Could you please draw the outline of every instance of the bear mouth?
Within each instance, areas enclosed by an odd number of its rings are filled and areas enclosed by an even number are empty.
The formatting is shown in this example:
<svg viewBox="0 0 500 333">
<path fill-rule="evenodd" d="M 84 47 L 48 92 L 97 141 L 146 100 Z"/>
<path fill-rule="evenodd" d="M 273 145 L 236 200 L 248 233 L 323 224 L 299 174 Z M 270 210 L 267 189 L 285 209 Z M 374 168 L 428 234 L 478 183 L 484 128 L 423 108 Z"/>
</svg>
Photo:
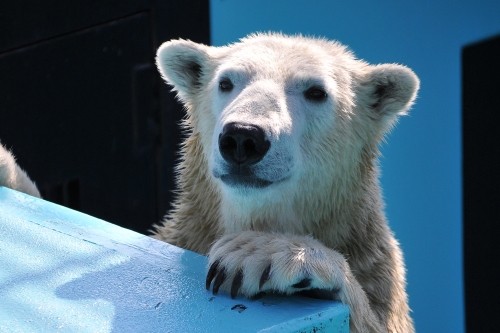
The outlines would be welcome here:
<svg viewBox="0 0 500 333">
<path fill-rule="evenodd" d="M 233 187 L 261 188 L 264 188 L 269 186 L 274 183 L 271 181 L 256 177 L 252 175 L 225 174 L 219 177 L 222 182 L 226 185 Z"/>
</svg>

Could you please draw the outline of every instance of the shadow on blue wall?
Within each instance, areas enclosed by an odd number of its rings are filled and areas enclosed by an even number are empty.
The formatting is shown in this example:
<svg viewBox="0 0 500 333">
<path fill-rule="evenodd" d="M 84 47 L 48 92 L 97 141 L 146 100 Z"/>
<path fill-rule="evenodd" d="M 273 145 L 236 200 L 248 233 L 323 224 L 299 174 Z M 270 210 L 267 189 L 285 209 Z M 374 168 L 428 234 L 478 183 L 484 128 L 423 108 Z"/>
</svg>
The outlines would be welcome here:
<svg viewBox="0 0 500 333">
<path fill-rule="evenodd" d="M 168 270 L 163 270 L 153 265 L 148 265 L 132 257 L 130 260 L 105 270 L 85 274 L 80 278 L 67 283 L 57 288 L 56 295 L 61 298 L 72 300 L 103 300 L 112 305 L 114 312 L 112 323 L 112 332 L 144 332 L 171 331 L 175 327 L 179 327 L 180 323 L 173 323 L 167 319 L 178 315 L 172 312 L 175 307 L 170 306 L 167 313 L 165 303 L 173 299 L 177 302 L 185 296 L 180 295 L 183 290 L 176 290 Z"/>
</svg>

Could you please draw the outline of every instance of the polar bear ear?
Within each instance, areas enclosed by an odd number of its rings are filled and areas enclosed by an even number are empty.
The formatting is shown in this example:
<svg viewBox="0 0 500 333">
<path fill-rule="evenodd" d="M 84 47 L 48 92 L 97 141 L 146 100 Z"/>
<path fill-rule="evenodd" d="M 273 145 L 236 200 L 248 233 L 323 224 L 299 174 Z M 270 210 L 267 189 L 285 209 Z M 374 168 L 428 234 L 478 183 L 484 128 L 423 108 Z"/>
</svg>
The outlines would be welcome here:
<svg viewBox="0 0 500 333">
<path fill-rule="evenodd" d="M 209 53 L 210 47 L 205 45 L 185 40 L 173 40 L 164 43 L 160 46 L 157 52 L 156 63 L 159 70 L 163 78 L 169 85 L 173 86 L 173 90 L 177 92 L 179 97 L 184 101 L 188 99 L 198 92 L 202 87 L 202 79 L 203 75 L 210 63 L 210 58 Z"/>
<path fill-rule="evenodd" d="M 406 114 L 412 105 L 419 89 L 419 79 L 413 71 L 403 65 L 391 64 L 381 64 L 383 65 L 370 66 L 364 81 L 361 85 L 362 95 L 367 100 L 363 101 L 369 109 L 371 118 L 375 120 L 379 120 L 390 126 L 398 116 Z"/>
</svg>

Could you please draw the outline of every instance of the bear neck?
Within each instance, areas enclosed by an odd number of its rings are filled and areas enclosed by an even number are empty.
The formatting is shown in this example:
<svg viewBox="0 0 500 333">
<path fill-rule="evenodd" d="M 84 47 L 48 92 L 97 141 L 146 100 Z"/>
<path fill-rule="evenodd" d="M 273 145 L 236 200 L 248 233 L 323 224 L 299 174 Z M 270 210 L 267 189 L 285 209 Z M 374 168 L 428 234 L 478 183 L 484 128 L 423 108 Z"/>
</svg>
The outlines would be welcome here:
<svg viewBox="0 0 500 333">
<path fill-rule="evenodd" d="M 355 240 L 362 241 L 366 238 L 373 237 L 373 232 L 382 231 L 381 224 L 385 219 L 378 180 L 378 170 L 377 166 L 372 166 L 369 172 L 365 173 L 362 179 L 355 177 L 349 180 L 344 177 L 342 181 L 333 179 L 330 183 L 326 182 L 313 188 L 323 188 L 306 195 L 300 190 L 289 198 L 281 198 L 275 201 L 271 200 L 262 200 L 262 204 L 250 208 L 246 207 L 244 202 L 236 203 L 224 200 L 223 195 L 220 204 L 220 217 L 225 233 L 235 233 L 248 230 L 306 235 L 310 235 L 328 245 L 337 247 L 346 246 Z M 300 185 L 296 188 L 306 188 L 305 185 Z"/>
</svg>

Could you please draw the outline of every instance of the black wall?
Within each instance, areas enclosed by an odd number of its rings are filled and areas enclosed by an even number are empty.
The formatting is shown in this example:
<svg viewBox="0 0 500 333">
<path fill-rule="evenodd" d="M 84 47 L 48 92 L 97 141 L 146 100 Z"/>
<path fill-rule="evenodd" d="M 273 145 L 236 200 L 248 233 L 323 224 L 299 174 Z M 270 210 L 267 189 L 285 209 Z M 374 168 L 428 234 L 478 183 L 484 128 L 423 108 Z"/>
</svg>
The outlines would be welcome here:
<svg viewBox="0 0 500 333">
<path fill-rule="evenodd" d="M 180 37 L 209 44 L 209 0 L 172 1 L 110 0 L 88 0 L 54 1 L 21 0 L 17 1 L 2 1 L 0 5 L 0 141 L 14 152 L 18 161 L 40 188 L 43 197 L 143 233 L 154 223 L 159 221 L 168 208 L 174 186 L 173 168 L 180 135 L 178 124 L 184 113 L 169 89 L 162 81 L 154 65 L 155 51 L 163 41 Z"/>
<path fill-rule="evenodd" d="M 462 54 L 463 86 L 463 133 L 464 239 L 466 323 L 467 332 L 497 332 L 499 328 L 497 317 L 500 311 L 500 152 L 500 35 L 498 37 L 465 47 Z"/>
</svg>

